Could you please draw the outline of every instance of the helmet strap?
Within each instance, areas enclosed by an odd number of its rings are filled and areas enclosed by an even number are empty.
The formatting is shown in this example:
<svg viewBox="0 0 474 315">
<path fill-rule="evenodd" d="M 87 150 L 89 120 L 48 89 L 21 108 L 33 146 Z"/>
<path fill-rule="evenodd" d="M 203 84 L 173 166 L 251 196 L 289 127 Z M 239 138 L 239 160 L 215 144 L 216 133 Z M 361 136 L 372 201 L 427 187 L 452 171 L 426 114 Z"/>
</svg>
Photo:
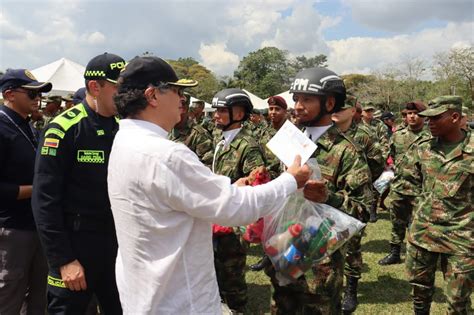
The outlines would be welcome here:
<svg viewBox="0 0 474 315">
<path fill-rule="evenodd" d="M 320 111 L 316 117 L 311 120 L 307 122 L 302 123 L 302 125 L 306 127 L 310 127 L 314 125 L 324 116 L 328 113 L 326 109 L 326 104 L 327 98 L 325 95 L 321 95 L 323 96 L 320 96 Z"/>
<path fill-rule="evenodd" d="M 241 122 L 245 120 L 245 118 L 240 120 L 234 120 L 233 118 L 233 114 L 232 107 L 228 107 L 229 119 L 229 123 L 225 125 L 222 125 L 216 126 L 220 129 L 224 131 L 228 131 L 226 130 L 233 124 L 237 122 Z"/>
</svg>

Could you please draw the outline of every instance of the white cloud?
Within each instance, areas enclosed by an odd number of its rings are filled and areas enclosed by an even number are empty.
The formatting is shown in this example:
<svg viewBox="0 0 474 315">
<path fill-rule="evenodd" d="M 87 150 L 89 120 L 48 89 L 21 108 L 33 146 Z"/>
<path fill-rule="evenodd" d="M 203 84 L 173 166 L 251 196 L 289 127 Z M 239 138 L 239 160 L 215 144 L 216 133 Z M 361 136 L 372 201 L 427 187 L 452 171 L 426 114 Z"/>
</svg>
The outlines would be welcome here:
<svg viewBox="0 0 474 315">
<path fill-rule="evenodd" d="M 208 45 L 201 43 L 199 54 L 202 60 L 202 64 L 212 70 L 218 75 L 227 75 L 232 73 L 232 71 L 236 69 L 239 63 L 239 56 L 231 52 L 227 51 L 227 47 L 225 43 L 214 43 Z"/>
<path fill-rule="evenodd" d="M 330 68 L 338 73 L 367 73 L 375 69 L 382 68 L 390 64 L 398 64 L 405 56 L 412 56 L 423 59 L 429 62 L 434 54 L 441 51 L 446 51 L 456 46 L 465 45 L 472 45 L 472 31 L 474 27 L 474 22 L 458 23 L 449 23 L 445 28 L 438 28 L 428 29 L 409 35 L 399 35 L 388 38 L 354 37 L 346 39 L 330 41 L 328 43 L 331 49 L 328 59 L 328 63 Z"/>
<path fill-rule="evenodd" d="M 352 15 L 356 21 L 360 23 L 378 30 L 382 29 L 394 32 L 407 31 L 419 25 L 424 21 L 435 20 L 454 22 L 473 21 L 474 3 L 472 0 L 376 0 L 343 0 L 344 3 L 351 8 Z"/>
<path fill-rule="evenodd" d="M 105 36 L 105 35 L 100 32 L 96 31 L 88 35 L 86 40 L 88 44 L 92 45 L 101 43 L 105 42 L 106 37 Z"/>
<path fill-rule="evenodd" d="M 261 47 L 270 46 L 274 46 L 289 51 L 294 54 L 313 54 L 328 53 L 328 48 L 321 33 L 322 27 L 322 18 L 320 14 L 313 9 L 311 2 L 301 2 L 294 6 L 292 14 L 275 24 L 276 30 L 274 37 L 266 39 L 262 42 Z M 325 26 L 328 26 L 328 22 L 325 22 Z"/>
</svg>

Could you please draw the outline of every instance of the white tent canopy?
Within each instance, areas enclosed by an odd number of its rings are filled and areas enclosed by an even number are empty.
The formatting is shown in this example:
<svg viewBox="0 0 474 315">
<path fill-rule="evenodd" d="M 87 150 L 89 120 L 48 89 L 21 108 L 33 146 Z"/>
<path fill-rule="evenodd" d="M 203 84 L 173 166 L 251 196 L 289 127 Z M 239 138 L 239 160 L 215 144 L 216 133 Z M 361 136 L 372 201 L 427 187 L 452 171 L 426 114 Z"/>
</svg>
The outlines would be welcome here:
<svg viewBox="0 0 474 315">
<path fill-rule="evenodd" d="M 204 102 L 205 106 L 204 111 L 206 112 L 213 111 L 216 110 L 212 108 L 211 104 L 210 104 L 206 102 Z M 202 100 L 196 98 L 192 96 L 190 98 L 190 104 L 189 102 L 190 106 L 191 106 L 193 102 L 200 101 Z"/>
<path fill-rule="evenodd" d="M 293 100 L 293 95 L 289 93 L 289 89 L 288 91 L 283 92 L 277 95 L 280 96 L 287 102 L 288 108 L 294 108 L 294 104 L 295 102 Z M 263 101 L 267 102 L 268 101 L 268 97 L 266 100 Z"/>
<path fill-rule="evenodd" d="M 252 104 L 255 109 L 264 109 L 268 107 L 268 106 L 267 102 L 259 97 L 252 93 L 247 90 L 243 89 L 249 96 L 251 100 Z"/>
<path fill-rule="evenodd" d="M 53 85 L 53 90 L 49 93 L 63 96 L 69 93 L 72 93 L 84 86 L 84 76 L 85 67 L 66 58 L 62 58 L 51 63 L 35 69 L 31 71 L 38 81 L 43 82 L 51 82 Z"/>
</svg>

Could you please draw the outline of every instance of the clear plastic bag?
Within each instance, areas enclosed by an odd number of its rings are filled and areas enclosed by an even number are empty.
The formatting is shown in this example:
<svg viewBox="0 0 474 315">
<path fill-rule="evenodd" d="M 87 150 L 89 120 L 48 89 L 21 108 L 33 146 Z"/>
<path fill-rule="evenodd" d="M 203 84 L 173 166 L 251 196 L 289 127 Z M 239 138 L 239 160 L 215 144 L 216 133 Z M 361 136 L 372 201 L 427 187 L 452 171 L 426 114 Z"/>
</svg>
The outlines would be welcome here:
<svg viewBox="0 0 474 315">
<path fill-rule="evenodd" d="M 394 172 L 391 170 L 385 170 L 373 184 L 374 188 L 381 194 L 388 188 L 390 184 L 393 180 L 395 176 L 394 177 Z"/>
<path fill-rule="evenodd" d="M 301 190 L 288 198 L 282 210 L 272 216 L 266 217 L 262 237 L 262 244 L 265 252 L 269 257 L 276 270 L 276 276 L 281 286 L 293 282 L 311 268 L 312 264 L 320 261 L 329 256 L 346 243 L 352 236 L 363 228 L 365 224 L 337 209 L 325 204 L 316 203 L 306 200 Z M 320 177 L 319 168 L 315 159 L 311 159 L 308 163 L 313 170 L 313 178 Z"/>
</svg>

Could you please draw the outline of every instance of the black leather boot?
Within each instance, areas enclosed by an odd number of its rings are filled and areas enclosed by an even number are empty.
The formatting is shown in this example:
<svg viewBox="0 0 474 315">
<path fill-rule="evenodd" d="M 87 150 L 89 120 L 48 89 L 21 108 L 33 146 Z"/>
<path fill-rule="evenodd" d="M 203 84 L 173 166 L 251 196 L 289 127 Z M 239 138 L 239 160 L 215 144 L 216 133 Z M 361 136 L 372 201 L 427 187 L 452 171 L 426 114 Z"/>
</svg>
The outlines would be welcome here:
<svg viewBox="0 0 474 315">
<path fill-rule="evenodd" d="M 347 281 L 343 300 L 342 301 L 342 310 L 344 314 L 348 314 L 353 313 L 356 309 L 358 304 L 357 295 L 358 278 L 352 277 L 348 276 L 350 277 L 347 277 Z"/>
<path fill-rule="evenodd" d="M 260 271 L 264 269 L 265 267 L 270 265 L 271 263 L 271 261 L 269 257 L 265 255 L 260 261 L 255 264 L 249 266 L 249 269 L 253 271 Z"/>
<path fill-rule="evenodd" d="M 401 249 L 401 245 L 393 244 L 391 244 L 391 249 L 390 254 L 389 254 L 378 262 L 379 265 L 385 265 L 400 264 L 401 262 L 400 253 Z"/>
</svg>

